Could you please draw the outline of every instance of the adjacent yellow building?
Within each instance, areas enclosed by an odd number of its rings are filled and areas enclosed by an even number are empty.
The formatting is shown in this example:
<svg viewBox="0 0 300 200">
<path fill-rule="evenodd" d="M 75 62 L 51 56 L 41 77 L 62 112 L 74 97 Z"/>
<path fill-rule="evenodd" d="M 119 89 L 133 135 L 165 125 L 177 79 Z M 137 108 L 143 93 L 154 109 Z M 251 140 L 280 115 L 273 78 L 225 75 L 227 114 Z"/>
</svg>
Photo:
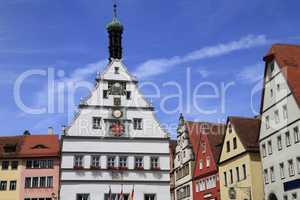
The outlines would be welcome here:
<svg viewBox="0 0 300 200">
<path fill-rule="evenodd" d="M 263 188 L 263 182 L 261 161 L 259 151 L 258 139 L 259 135 L 260 123 L 259 119 L 236 117 L 229 117 L 227 121 L 226 130 L 223 141 L 222 151 L 219 160 L 220 191 L 222 200 L 263 200 L 264 195 Z"/>
<path fill-rule="evenodd" d="M 20 199 L 21 169 L 21 161 L 22 160 L 18 159 L 18 154 L 20 150 L 21 142 L 21 137 L 1 137 L 0 140 L 0 157 L 1 155 L 0 164 L 0 199 L 3 200 L 16 200 Z"/>
</svg>

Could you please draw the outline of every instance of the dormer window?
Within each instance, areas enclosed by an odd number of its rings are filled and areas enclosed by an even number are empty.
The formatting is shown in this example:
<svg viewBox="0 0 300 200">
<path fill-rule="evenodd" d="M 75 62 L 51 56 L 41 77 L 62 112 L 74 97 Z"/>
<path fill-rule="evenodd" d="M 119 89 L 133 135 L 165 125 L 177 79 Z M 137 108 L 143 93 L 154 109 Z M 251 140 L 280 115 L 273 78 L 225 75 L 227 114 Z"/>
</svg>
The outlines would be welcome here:
<svg viewBox="0 0 300 200">
<path fill-rule="evenodd" d="M 44 149 L 49 147 L 46 147 L 46 146 L 42 144 L 39 144 L 31 148 L 34 149 Z"/>
<path fill-rule="evenodd" d="M 14 144 L 8 144 L 3 147 L 4 148 L 4 152 L 7 153 L 12 153 L 16 152 L 16 146 L 18 145 Z"/>
<path fill-rule="evenodd" d="M 114 69 L 114 73 L 117 74 L 119 74 L 119 67 L 115 67 Z"/>
</svg>

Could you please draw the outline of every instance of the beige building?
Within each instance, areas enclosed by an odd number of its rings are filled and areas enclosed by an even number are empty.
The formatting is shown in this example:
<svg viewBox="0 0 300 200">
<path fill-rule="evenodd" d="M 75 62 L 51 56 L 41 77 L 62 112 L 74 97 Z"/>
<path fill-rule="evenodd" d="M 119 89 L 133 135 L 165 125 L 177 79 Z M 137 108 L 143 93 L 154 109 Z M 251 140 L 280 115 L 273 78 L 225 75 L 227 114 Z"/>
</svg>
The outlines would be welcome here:
<svg viewBox="0 0 300 200">
<path fill-rule="evenodd" d="M 258 140 L 260 123 L 259 119 L 236 117 L 228 117 L 226 129 L 223 141 L 222 151 L 219 160 L 219 169 L 220 185 L 221 199 L 224 200 L 263 200 L 263 183 L 261 162 L 260 158 Z"/>
</svg>

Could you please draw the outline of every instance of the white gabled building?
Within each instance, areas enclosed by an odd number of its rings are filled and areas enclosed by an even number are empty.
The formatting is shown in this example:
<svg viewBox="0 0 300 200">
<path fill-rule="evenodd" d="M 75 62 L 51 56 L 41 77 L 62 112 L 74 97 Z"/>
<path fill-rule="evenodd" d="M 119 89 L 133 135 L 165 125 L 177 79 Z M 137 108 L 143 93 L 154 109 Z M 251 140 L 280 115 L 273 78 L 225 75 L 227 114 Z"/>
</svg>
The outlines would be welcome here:
<svg viewBox="0 0 300 200">
<path fill-rule="evenodd" d="M 261 113 L 260 145 L 261 156 L 262 160 L 264 180 L 265 200 L 300 200 L 300 132 L 299 134 L 300 125 L 300 46 L 294 45 L 274 44 L 265 59 L 266 65 L 264 80 L 264 89 L 262 98 Z"/>
<path fill-rule="evenodd" d="M 169 136 L 160 126 L 154 115 L 154 109 L 144 98 L 138 89 L 138 82 L 134 77 L 130 75 L 122 61 L 122 41 L 123 25 L 114 17 L 112 22 L 108 25 L 110 58 L 107 66 L 103 73 L 98 75 L 96 85 L 90 96 L 81 102 L 79 106 L 79 112 L 75 119 L 65 131 L 62 137 L 61 166 L 61 177 L 60 200 L 107 200 L 110 187 L 112 196 L 115 200 L 115 194 L 120 193 L 122 188 L 126 200 L 134 186 L 134 199 L 139 200 L 170 200 L 169 153 Z"/>
</svg>

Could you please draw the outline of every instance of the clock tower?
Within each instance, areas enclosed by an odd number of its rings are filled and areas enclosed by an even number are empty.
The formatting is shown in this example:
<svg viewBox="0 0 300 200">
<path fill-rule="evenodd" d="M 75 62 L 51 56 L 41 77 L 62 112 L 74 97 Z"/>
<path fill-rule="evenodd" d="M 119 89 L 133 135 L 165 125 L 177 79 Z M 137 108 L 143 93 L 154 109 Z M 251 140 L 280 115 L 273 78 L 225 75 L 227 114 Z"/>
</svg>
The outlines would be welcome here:
<svg viewBox="0 0 300 200">
<path fill-rule="evenodd" d="M 103 72 L 97 74 L 95 86 L 90 95 L 80 102 L 78 114 L 65 130 L 62 139 L 61 184 L 60 199 L 67 200 L 104 200 L 113 199 L 123 190 L 124 200 L 128 199 L 134 187 L 134 199 L 147 200 L 170 200 L 169 153 L 169 137 L 167 132 L 162 129 L 154 113 L 154 108 L 141 94 L 138 87 L 138 80 L 130 74 L 122 59 L 122 36 L 124 27 L 117 18 L 116 5 L 114 5 L 114 13 L 112 21 L 107 26 L 109 41 L 109 61 Z"/>
</svg>

